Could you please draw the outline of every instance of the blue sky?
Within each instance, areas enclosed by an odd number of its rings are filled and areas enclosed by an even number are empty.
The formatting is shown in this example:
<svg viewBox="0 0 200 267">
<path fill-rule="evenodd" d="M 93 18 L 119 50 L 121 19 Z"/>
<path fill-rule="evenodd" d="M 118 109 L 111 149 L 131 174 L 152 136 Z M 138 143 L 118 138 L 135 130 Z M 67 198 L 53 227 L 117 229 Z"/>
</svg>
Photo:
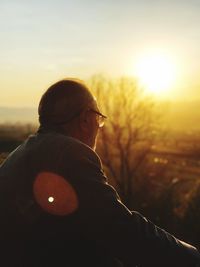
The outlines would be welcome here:
<svg viewBox="0 0 200 267">
<path fill-rule="evenodd" d="M 67 76 L 77 76 L 84 79 L 96 73 L 104 72 L 110 75 L 125 75 L 130 73 L 130 67 L 135 58 L 147 48 L 162 49 L 176 56 L 181 68 L 183 78 L 176 95 L 194 98 L 199 97 L 199 75 L 200 65 L 199 61 L 200 55 L 200 1 L 188 0 L 160 1 L 150 0 L 130 1 L 126 0 L 122 1 L 114 0 L 101 1 L 83 0 L 75 1 L 51 0 L 12 0 L 0 0 L 0 42 L 1 46 L 0 53 L 1 63 L 0 68 L 1 72 L 0 81 L 0 105 L 9 106 L 16 105 L 31 106 L 36 104 L 42 91 L 52 82 Z"/>
</svg>

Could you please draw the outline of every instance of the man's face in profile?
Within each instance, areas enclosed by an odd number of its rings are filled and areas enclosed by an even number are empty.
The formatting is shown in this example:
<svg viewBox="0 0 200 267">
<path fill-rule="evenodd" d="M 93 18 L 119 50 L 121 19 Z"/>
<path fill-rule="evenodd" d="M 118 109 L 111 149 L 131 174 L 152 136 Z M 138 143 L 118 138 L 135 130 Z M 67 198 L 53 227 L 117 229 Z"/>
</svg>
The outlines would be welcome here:
<svg viewBox="0 0 200 267">
<path fill-rule="evenodd" d="M 90 124 L 89 131 L 90 147 L 95 150 L 96 149 L 96 145 L 99 128 L 103 127 L 106 116 L 100 113 L 96 100 L 94 98 L 93 104 L 92 102 L 91 108 L 88 108 L 88 113 Z"/>
<path fill-rule="evenodd" d="M 98 116 L 95 112 L 89 111 L 88 110 L 88 115 L 90 123 L 90 125 L 88 131 L 89 137 L 88 135 L 89 142 L 89 146 L 94 150 L 96 149 L 96 145 L 98 133 L 99 127 L 98 120 Z"/>
</svg>

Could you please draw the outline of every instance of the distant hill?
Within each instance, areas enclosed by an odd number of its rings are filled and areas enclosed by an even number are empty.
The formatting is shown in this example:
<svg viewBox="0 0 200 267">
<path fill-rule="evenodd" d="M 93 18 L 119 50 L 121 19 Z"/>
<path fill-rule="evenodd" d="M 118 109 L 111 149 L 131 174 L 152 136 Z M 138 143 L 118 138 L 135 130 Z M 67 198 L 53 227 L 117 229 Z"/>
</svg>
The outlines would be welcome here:
<svg viewBox="0 0 200 267">
<path fill-rule="evenodd" d="M 0 123 L 37 123 L 38 117 L 37 112 L 37 108 L 33 108 L 25 107 L 21 108 L 15 107 L 0 107 Z"/>
<path fill-rule="evenodd" d="M 159 109 L 161 114 L 163 118 L 163 122 L 166 126 L 166 127 L 174 130 L 189 131 L 200 130 L 200 101 L 194 101 L 192 102 L 164 102 L 159 105 Z M 19 124 L 27 123 L 37 123 L 38 119 L 37 108 L 23 107 L 24 108 L 12 107 L 0 107 L 0 123 L 21 123 Z M 108 116 L 109 118 L 109 113 Z"/>
</svg>

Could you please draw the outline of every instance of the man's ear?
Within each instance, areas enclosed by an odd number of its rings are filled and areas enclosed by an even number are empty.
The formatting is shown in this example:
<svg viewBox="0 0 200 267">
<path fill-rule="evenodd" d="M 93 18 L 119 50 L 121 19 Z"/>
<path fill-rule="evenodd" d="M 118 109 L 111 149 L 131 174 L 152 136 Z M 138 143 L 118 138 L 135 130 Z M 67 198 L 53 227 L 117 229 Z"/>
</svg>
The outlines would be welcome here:
<svg viewBox="0 0 200 267">
<path fill-rule="evenodd" d="M 80 116 L 79 119 L 81 129 L 85 132 L 88 131 L 89 125 L 90 125 L 89 122 L 89 115 L 87 111 L 83 111 Z"/>
</svg>

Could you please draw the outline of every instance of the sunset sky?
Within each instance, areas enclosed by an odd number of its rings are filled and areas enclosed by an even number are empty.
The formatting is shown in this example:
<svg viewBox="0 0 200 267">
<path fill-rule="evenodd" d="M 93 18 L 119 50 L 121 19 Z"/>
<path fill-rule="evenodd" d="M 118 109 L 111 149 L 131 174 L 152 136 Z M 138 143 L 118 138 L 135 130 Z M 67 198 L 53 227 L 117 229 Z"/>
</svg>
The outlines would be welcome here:
<svg viewBox="0 0 200 267">
<path fill-rule="evenodd" d="M 137 71 L 137 66 L 145 55 L 162 54 L 170 60 L 171 68 L 175 69 L 174 80 L 164 95 L 166 99 L 190 100 L 200 99 L 200 0 L 194 0 L 114 0 L 81 0 L 77 1 L 57 0 L 0 0 L 0 57 L 1 61 L 0 68 L 0 106 L 36 106 L 43 91 L 52 83 L 64 77 L 78 77 L 82 79 L 88 79 L 92 74 L 103 73 L 116 77 L 123 75 L 134 76 Z"/>
</svg>

